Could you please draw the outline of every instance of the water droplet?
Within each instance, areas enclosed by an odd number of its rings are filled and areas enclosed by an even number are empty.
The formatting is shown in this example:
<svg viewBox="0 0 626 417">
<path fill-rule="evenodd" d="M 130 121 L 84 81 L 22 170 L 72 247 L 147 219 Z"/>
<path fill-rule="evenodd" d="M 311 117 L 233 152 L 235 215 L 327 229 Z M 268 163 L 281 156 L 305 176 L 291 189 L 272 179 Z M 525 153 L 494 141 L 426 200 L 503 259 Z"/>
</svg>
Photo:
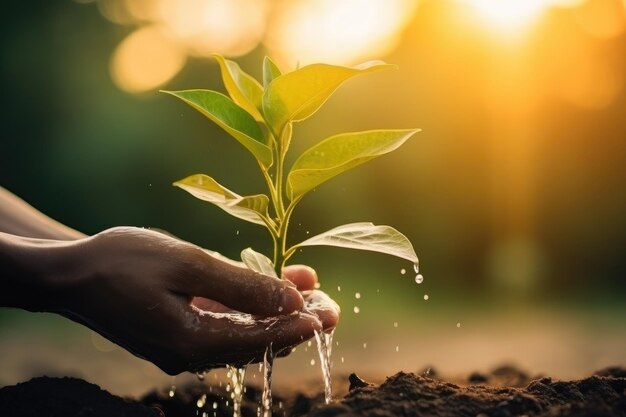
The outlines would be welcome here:
<svg viewBox="0 0 626 417">
<path fill-rule="evenodd" d="M 281 409 L 283 408 L 283 402 L 281 401 L 280 400 L 278 405 L 280 410 Z"/>
<path fill-rule="evenodd" d="M 315 364 L 315 359 L 311 359 L 310 364 L 312 366 L 316 365 Z"/>
<path fill-rule="evenodd" d="M 418 284 L 421 284 L 424 280 L 424 278 L 422 274 L 417 274 L 415 278 L 415 282 Z"/>
<path fill-rule="evenodd" d="M 310 234 L 310 231 L 307 230 L 306 233 L 307 235 Z"/>
<path fill-rule="evenodd" d="M 307 346 L 310 347 L 312 346 L 312 341 L 310 340 L 307 342 Z"/>
<path fill-rule="evenodd" d="M 343 355 L 341 358 L 341 362 L 344 363 L 345 361 Z"/>
<path fill-rule="evenodd" d="M 282 312 L 283 311 L 283 307 L 281 306 L 278 307 L 278 312 Z"/>
<path fill-rule="evenodd" d="M 393 324 L 394 328 L 397 328 L 398 326 L 398 322 L 394 322 Z"/>
<path fill-rule="evenodd" d="M 174 397 L 176 388 L 173 384 L 169 392 L 169 397 Z"/>
<path fill-rule="evenodd" d="M 367 347 L 367 343 L 363 343 L 363 348 L 366 349 Z"/>
<path fill-rule="evenodd" d="M 420 264 L 416 263 L 414 265 L 414 270 L 416 274 L 419 273 L 419 265 Z"/>
<path fill-rule="evenodd" d="M 396 346 L 395 349 L 396 352 L 399 352 L 399 346 Z"/>
<path fill-rule="evenodd" d="M 400 272 L 402 275 L 406 274 L 406 269 L 402 268 L 400 271 Z"/>
<path fill-rule="evenodd" d="M 205 377 L 207 372 L 205 371 L 198 371 L 200 372 L 196 372 L 196 377 L 197 375 L 198 380 L 203 381 L 204 381 Z"/>
<path fill-rule="evenodd" d="M 358 299 L 362 298 L 361 297 L 361 294 L 358 292 L 355 293 L 355 298 Z"/>
<path fill-rule="evenodd" d="M 218 408 L 218 404 L 217 402 L 213 402 L 213 409 L 217 409 Z"/>
<path fill-rule="evenodd" d="M 341 291 L 341 287 L 339 285 L 337 288 L 338 293 L 339 292 Z"/>
<path fill-rule="evenodd" d="M 456 325 L 457 328 L 460 328 L 461 327 L 461 323 L 459 322 L 457 322 Z"/>
<path fill-rule="evenodd" d="M 427 294 L 426 293 L 423 297 L 423 298 L 425 301 L 429 300 L 429 295 Z"/>
<path fill-rule="evenodd" d="M 239 235 L 240 231 L 238 229 L 236 232 L 236 235 Z"/>
<path fill-rule="evenodd" d="M 353 308 L 355 314 L 358 314 L 360 312 L 360 308 L 357 306 L 355 306 L 354 309 Z"/>
<path fill-rule="evenodd" d="M 315 289 L 319 289 L 321 286 L 322 285 L 318 282 L 317 281 L 314 285 L 314 286 Z"/>
<path fill-rule="evenodd" d="M 204 407 L 206 400 L 206 394 L 204 394 L 197 400 L 196 404 L 198 408 L 200 408 Z"/>
</svg>

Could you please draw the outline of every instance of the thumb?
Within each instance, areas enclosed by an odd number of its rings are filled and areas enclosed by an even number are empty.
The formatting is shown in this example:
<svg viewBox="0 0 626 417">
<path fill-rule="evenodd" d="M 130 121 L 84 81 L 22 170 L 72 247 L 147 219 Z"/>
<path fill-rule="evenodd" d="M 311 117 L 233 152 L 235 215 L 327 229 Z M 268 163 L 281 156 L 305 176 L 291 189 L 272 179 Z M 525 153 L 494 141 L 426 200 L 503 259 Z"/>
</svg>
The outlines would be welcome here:
<svg viewBox="0 0 626 417">
<path fill-rule="evenodd" d="M 190 296 L 200 296 L 214 300 L 228 307 L 241 312 L 263 316 L 272 316 L 283 315 L 302 310 L 304 306 L 304 299 L 291 282 L 260 274 L 249 269 L 224 262 L 205 254 L 207 260 L 198 265 L 198 273 L 190 274 L 184 279 L 179 281 L 181 285 L 177 285 L 178 291 Z"/>
</svg>

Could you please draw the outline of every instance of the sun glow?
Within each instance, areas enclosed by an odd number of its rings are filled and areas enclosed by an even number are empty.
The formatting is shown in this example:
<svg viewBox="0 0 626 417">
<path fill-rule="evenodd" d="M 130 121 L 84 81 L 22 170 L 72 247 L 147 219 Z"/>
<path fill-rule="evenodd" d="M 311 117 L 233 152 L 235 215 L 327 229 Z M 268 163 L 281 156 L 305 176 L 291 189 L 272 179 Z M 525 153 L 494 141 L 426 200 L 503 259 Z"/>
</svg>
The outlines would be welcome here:
<svg viewBox="0 0 626 417">
<path fill-rule="evenodd" d="M 560 7 L 575 7 L 581 4 L 585 0 L 463 0 L 469 7 L 475 10 L 477 14 L 492 25 L 507 32 L 515 32 L 528 27 L 544 12 L 553 6 Z"/>
</svg>

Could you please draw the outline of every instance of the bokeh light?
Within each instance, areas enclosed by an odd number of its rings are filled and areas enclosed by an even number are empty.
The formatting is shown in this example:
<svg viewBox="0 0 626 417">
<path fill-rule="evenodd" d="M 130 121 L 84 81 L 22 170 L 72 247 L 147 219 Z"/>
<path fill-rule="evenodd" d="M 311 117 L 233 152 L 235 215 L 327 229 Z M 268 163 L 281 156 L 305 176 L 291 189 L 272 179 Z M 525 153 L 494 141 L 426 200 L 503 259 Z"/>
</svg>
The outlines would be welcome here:
<svg viewBox="0 0 626 417">
<path fill-rule="evenodd" d="M 394 49 L 404 28 L 412 18 L 418 4 L 418 0 L 372 0 L 364 2 L 359 0 L 307 0 L 303 1 L 283 1 L 279 3 L 278 10 L 268 28 L 265 44 L 278 61 L 293 69 L 298 61 L 302 65 L 314 62 L 327 62 L 339 64 L 352 64 L 358 61 L 385 55 Z"/>
<path fill-rule="evenodd" d="M 114 81 L 120 88 L 128 92 L 137 93 L 152 90 L 164 84 L 176 75 L 184 65 L 187 57 L 176 42 L 159 26 L 146 26 L 136 30 L 126 37 L 117 47 L 111 58 L 111 74 Z"/>
</svg>

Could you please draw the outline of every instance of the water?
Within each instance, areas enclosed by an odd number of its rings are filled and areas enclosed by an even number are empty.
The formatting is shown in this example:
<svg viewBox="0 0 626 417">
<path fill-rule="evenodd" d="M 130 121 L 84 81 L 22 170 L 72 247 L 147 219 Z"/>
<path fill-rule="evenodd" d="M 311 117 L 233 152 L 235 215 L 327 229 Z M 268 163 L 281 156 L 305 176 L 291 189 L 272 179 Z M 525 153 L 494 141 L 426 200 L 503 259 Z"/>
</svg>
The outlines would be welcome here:
<svg viewBox="0 0 626 417">
<path fill-rule="evenodd" d="M 175 385 L 172 385 L 169 391 L 169 397 L 174 397 L 175 393 L 176 387 Z"/>
<path fill-rule="evenodd" d="M 228 364 L 227 369 L 228 370 L 227 375 L 230 380 L 229 386 L 232 385 L 232 390 L 231 397 L 233 401 L 233 417 L 241 417 L 241 406 L 244 389 L 244 382 L 246 370 L 244 366 L 240 368 Z"/>
<path fill-rule="evenodd" d="M 358 292 L 355 293 L 355 298 L 358 299 L 362 298 L 361 297 L 361 294 Z"/>
<path fill-rule="evenodd" d="M 324 380 L 325 403 L 328 404 L 332 401 L 332 387 L 331 370 L 332 364 L 331 360 L 332 346 L 332 341 L 334 333 L 334 329 L 331 332 L 327 333 L 315 331 L 315 337 L 317 344 L 318 351 L 320 359 L 320 363 Z"/>
<path fill-rule="evenodd" d="M 401 274 L 404 275 L 406 274 L 406 269 L 402 268 L 400 271 Z"/>
<path fill-rule="evenodd" d="M 422 274 L 417 274 L 415 278 L 415 282 L 418 284 L 421 284 L 424 280 L 424 278 Z"/>
<path fill-rule="evenodd" d="M 360 312 L 360 308 L 357 306 L 355 306 L 353 310 L 355 314 L 358 314 Z"/>
<path fill-rule="evenodd" d="M 429 295 L 427 294 L 426 293 L 423 297 L 423 298 L 425 301 L 429 300 Z"/>
<path fill-rule="evenodd" d="M 263 366 L 263 370 L 264 384 L 262 393 L 261 406 L 259 410 L 259 415 L 263 417 L 271 417 L 272 413 L 272 397 L 271 393 L 272 371 L 274 356 L 273 357 L 272 345 L 270 344 L 266 349 L 264 356 Z"/>
</svg>

